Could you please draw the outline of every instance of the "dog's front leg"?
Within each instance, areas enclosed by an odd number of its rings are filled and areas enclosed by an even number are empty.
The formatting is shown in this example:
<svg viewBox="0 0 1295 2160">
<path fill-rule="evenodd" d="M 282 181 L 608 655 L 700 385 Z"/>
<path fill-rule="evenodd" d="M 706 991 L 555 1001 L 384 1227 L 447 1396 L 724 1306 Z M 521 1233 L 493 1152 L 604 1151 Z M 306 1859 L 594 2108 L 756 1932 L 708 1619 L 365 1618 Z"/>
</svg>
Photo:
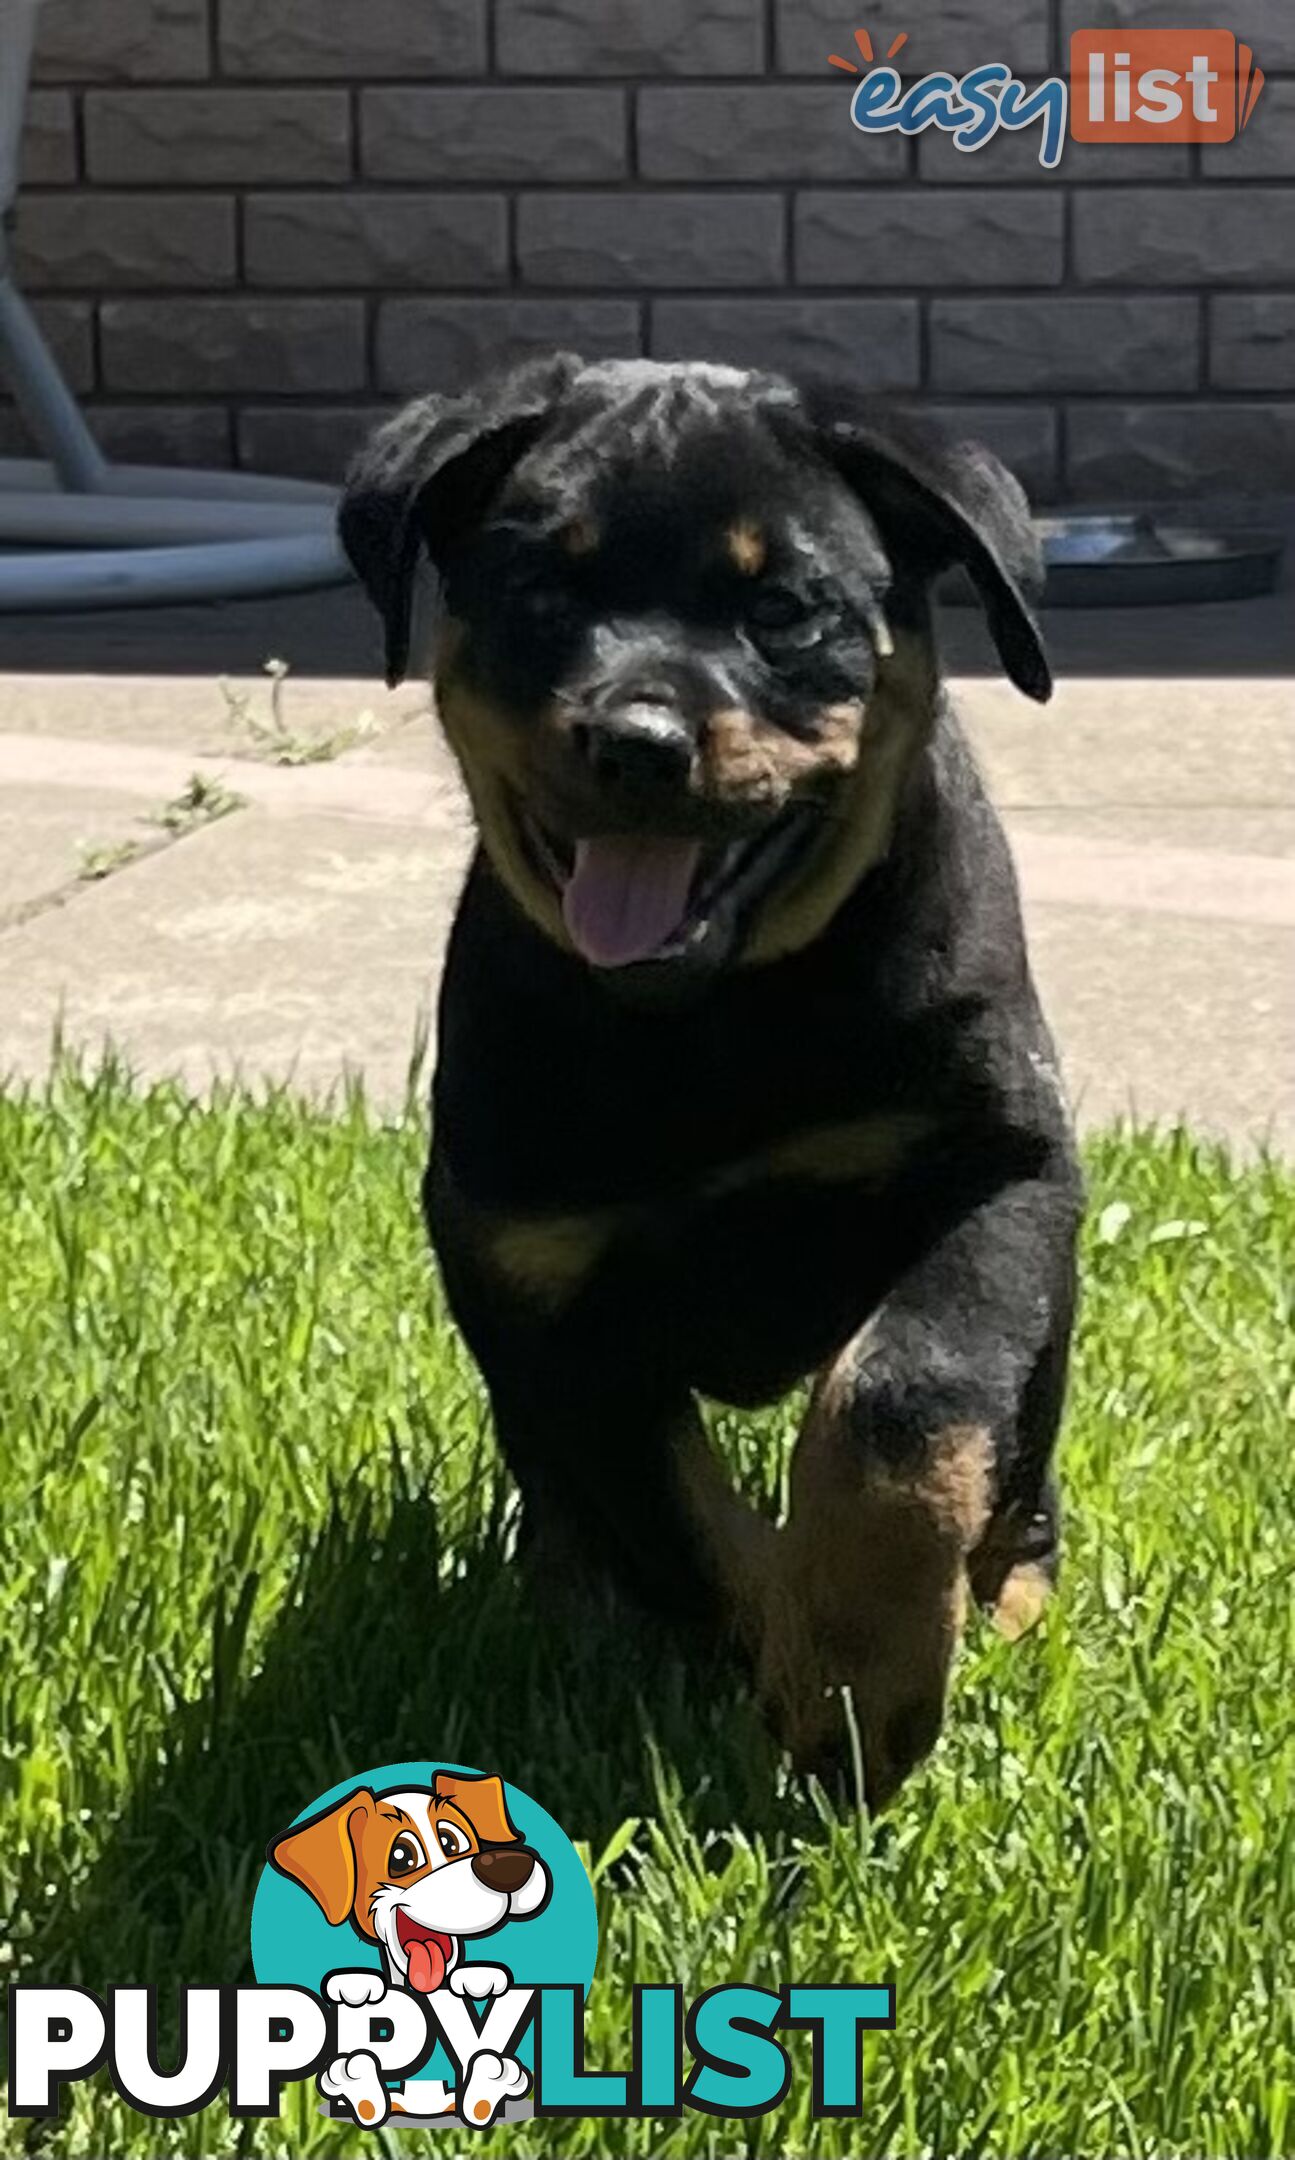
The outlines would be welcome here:
<svg viewBox="0 0 1295 2160">
<path fill-rule="evenodd" d="M 809 1767 L 849 1759 L 850 1691 L 869 1804 L 880 1807 L 937 1740 L 969 1591 L 999 1612 L 1005 1631 L 1018 1633 L 1039 1614 L 1056 1565 L 1057 1523 L 1049 1460 L 1060 1417 L 1074 1302 L 1074 1246 L 1080 1208 L 1077 1179 L 1064 1157 L 1050 1176 L 1006 1187 L 939 1237 L 818 1381 L 792 1467 L 789 1518 L 763 1632 L 762 1690 L 798 1761 Z"/>
<path fill-rule="evenodd" d="M 524 1553 L 533 1579 L 566 1581 L 574 1567 L 608 1576 L 645 1606 L 690 1631 L 750 1635 L 746 1622 L 776 1536 L 775 1528 L 735 1491 L 711 1451 L 696 1402 L 684 1387 L 664 1387 L 657 1376 L 616 1360 L 612 1344 L 562 1369 L 532 1366 L 520 1384 L 493 1376 L 491 1393 L 499 1439 L 522 1494 L 525 1511 Z M 611 1370 L 598 1370 L 612 1349 Z"/>
</svg>

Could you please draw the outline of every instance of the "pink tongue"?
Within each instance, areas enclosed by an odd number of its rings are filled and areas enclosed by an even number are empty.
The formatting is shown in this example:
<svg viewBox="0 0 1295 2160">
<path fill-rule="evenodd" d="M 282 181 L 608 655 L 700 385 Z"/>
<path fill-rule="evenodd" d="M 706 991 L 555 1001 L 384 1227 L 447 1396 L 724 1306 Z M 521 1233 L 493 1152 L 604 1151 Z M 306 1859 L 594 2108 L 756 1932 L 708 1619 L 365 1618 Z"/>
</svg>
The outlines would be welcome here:
<svg viewBox="0 0 1295 2160">
<path fill-rule="evenodd" d="M 700 843 L 685 840 L 608 837 L 578 842 L 575 871 L 564 896 L 564 916 L 568 931 L 579 952 L 595 966 L 607 969 L 631 965 L 654 957 L 682 927 L 701 854 Z"/>
<path fill-rule="evenodd" d="M 407 1948 L 409 1985 L 417 1993 L 432 1994 L 439 1988 L 446 1969 L 446 1960 L 438 1942 L 419 1940 L 412 1941 Z"/>
</svg>

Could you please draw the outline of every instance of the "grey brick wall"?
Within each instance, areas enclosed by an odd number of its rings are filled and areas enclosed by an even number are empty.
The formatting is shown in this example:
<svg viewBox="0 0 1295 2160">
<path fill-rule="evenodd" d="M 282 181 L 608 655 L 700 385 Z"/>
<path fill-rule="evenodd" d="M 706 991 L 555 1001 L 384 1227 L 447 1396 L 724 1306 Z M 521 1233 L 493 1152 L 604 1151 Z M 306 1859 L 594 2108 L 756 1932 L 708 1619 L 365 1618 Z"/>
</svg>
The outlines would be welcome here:
<svg viewBox="0 0 1295 2160">
<path fill-rule="evenodd" d="M 714 355 L 848 373 L 984 436 L 1043 497 L 1295 489 L 1295 0 L 1017 0 L 882 0 L 857 10 L 845 0 L 230 0 L 46 0 L 27 136 L 16 254 L 42 323 L 111 453 L 334 475 L 373 415 L 407 392 L 468 379 L 501 356 L 565 343 L 594 354 Z M 1255 46 L 1269 85 L 1245 140 L 1218 150 L 1068 146 L 1059 174 L 1042 172 L 1034 134 L 961 155 L 944 137 L 867 139 L 849 125 L 849 84 L 826 64 L 866 22 L 880 51 L 903 28 L 912 72 L 1003 58 L 1031 76 L 1066 66 L 1073 28 L 1209 25 L 1222 18 Z M 14 446 L 16 422 L 0 409 L 0 449 Z"/>
</svg>

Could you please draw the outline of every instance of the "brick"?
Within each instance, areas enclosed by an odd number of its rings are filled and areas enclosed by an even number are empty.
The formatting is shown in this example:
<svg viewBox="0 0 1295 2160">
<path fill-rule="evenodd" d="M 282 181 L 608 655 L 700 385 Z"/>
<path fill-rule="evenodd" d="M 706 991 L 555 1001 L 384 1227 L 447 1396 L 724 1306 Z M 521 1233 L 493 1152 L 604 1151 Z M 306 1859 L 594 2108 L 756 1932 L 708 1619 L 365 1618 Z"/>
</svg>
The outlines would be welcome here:
<svg viewBox="0 0 1295 2160">
<path fill-rule="evenodd" d="M 483 71 L 486 64 L 486 0 L 360 0 L 354 5 L 341 5 L 338 0 L 221 0 L 219 52 L 222 70 L 226 75 L 268 78 L 317 78 L 412 77 L 469 74 Z"/>
<path fill-rule="evenodd" d="M 91 430 L 108 456 L 115 460 L 161 465 L 224 468 L 231 463 L 231 431 L 228 413 L 218 405 L 131 405 L 89 407 L 87 415 Z"/>
<path fill-rule="evenodd" d="M 207 0 L 45 0 L 39 15 L 34 73 L 37 80 L 88 82 L 199 79 L 208 75 Z"/>
<path fill-rule="evenodd" d="M 538 194 L 522 198 L 519 207 L 518 252 L 524 279 L 534 284 L 604 287 L 756 286 L 781 282 L 784 276 L 784 206 L 773 195 L 661 192 L 646 194 Z"/>
<path fill-rule="evenodd" d="M 1209 181 L 1232 181 L 1295 176 L 1295 80 L 1268 80 L 1246 132 L 1229 144 L 1202 149 L 1202 174 Z"/>
<path fill-rule="evenodd" d="M 74 181 L 78 176 L 78 159 L 74 111 L 70 93 L 56 90 L 34 90 L 29 93 L 25 110 L 20 163 L 20 184 L 26 187 L 57 185 Z"/>
<path fill-rule="evenodd" d="M 321 183 L 351 178 L 349 101 L 344 91 L 221 89 L 93 90 L 85 98 L 86 159 L 89 177 L 97 183 L 158 184 L 253 184 L 292 181 Z"/>
<path fill-rule="evenodd" d="M 375 406 L 315 407 L 285 405 L 244 408 L 237 417 L 238 464 L 245 469 L 339 483 L 352 456 L 389 409 Z"/>
<path fill-rule="evenodd" d="M 1067 140 L 1060 166 L 1050 169 L 1039 163 L 1040 130 L 1036 127 L 1018 132 L 1001 131 L 974 154 L 960 151 L 951 136 L 933 128 L 918 140 L 918 167 L 921 180 L 943 185 L 1084 184 L 1117 184 L 1140 180 L 1186 179 L 1191 173 L 1191 151 L 1188 145 L 1148 144 L 1096 144 Z"/>
<path fill-rule="evenodd" d="M 1264 68 L 1295 67 L 1295 14 L 1288 0 L 1251 0 L 1234 16 L 1218 5 L 1218 0 L 1063 0 L 1062 14 L 1067 56 L 1070 36 L 1078 29 L 1117 27 L 1127 29 L 1232 27 L 1253 46 Z"/>
<path fill-rule="evenodd" d="M 785 72 L 825 74 L 830 53 L 857 59 L 852 33 L 854 21 L 866 19 L 876 52 L 883 55 L 894 37 L 906 30 L 911 36 L 902 58 L 902 67 L 919 75 L 941 68 L 961 72 L 994 59 L 1040 75 L 1052 64 L 1048 9 L 1038 0 L 1008 11 L 999 0 L 924 0 L 920 10 L 904 4 L 904 0 L 882 0 L 861 18 L 834 0 L 777 0 L 777 44 L 779 65 Z"/>
<path fill-rule="evenodd" d="M 915 303 L 907 300 L 813 300 L 801 299 L 691 299 L 659 301 L 653 305 L 651 351 L 661 358 L 713 358 L 750 368 L 861 379 L 880 392 L 915 388 L 920 378 L 919 314 Z"/>
<path fill-rule="evenodd" d="M 31 303 L 31 310 L 40 331 L 69 387 L 79 395 L 92 390 L 95 378 L 93 307 L 89 300 L 38 298 Z M 0 377 L 0 395 L 3 391 L 3 381 Z"/>
<path fill-rule="evenodd" d="M 167 466 L 222 468 L 231 463 L 231 432 L 228 414 L 218 405 L 187 406 L 132 404 L 106 406 L 88 403 L 82 409 L 91 433 L 107 456 L 114 461 Z M 34 454 L 31 441 L 12 407 L 0 400 L 0 456 L 28 457 Z"/>
<path fill-rule="evenodd" d="M 1065 296 L 1035 299 L 937 300 L 931 310 L 931 383 L 936 390 L 977 393 L 1173 390 L 1196 387 L 1199 369 L 1199 309 L 1193 298 Z"/>
<path fill-rule="evenodd" d="M 1078 194 L 1074 203 L 1076 273 L 1082 283 L 1185 284 L 1278 283 L 1295 277 L 1295 188 L 1249 188 L 1242 190 L 1219 187 L 1093 190 Z"/>
<path fill-rule="evenodd" d="M 977 441 L 988 447 L 1016 474 L 1034 502 L 1057 501 L 1060 491 L 1059 425 L 1057 412 L 1051 405 L 963 404 L 936 403 L 926 408 L 953 439 Z"/>
<path fill-rule="evenodd" d="M 802 283 L 827 285 L 1053 285 L 1061 283 L 1064 267 L 1064 203 L 1059 194 L 1046 191 L 898 189 L 884 192 L 806 193 L 800 197 L 796 217 L 796 276 Z"/>
<path fill-rule="evenodd" d="M 1069 484 L 1083 498 L 1155 499 L 1254 493 L 1270 496 L 1295 491 L 1295 403 L 1268 402 L 1246 404 L 1103 404 L 1069 408 Z"/>
<path fill-rule="evenodd" d="M 359 300 L 273 299 L 243 296 L 187 300 L 182 307 L 164 300 L 116 300 L 103 303 L 100 319 L 103 380 L 109 391 L 169 393 L 346 395 L 364 388 L 366 369 L 364 304 Z"/>
<path fill-rule="evenodd" d="M 188 287 L 201 289 L 233 283 L 236 268 L 234 203 L 230 196 L 119 194 L 66 191 L 52 194 L 29 193 L 20 198 L 17 215 L 16 257 L 19 277 L 33 288 L 75 286 L 110 291 L 129 288 Z"/>
<path fill-rule="evenodd" d="M 1295 294 L 1225 296 L 1211 302 L 1210 381 L 1215 387 L 1236 391 L 1295 391 Z"/>
<path fill-rule="evenodd" d="M 395 300 L 380 307 L 376 346 L 376 376 L 381 389 L 398 394 L 415 394 L 436 386 L 456 387 L 472 382 L 494 365 L 559 348 L 574 350 L 588 359 L 637 355 L 641 348 L 639 310 L 634 302 L 603 299 L 486 299 L 480 300 Z"/>
<path fill-rule="evenodd" d="M 628 170 L 628 121 L 626 92 L 611 88 L 429 88 L 381 87 L 364 91 L 361 108 L 362 165 L 367 176 L 387 181 L 484 180 L 495 182 L 537 182 L 619 179 Z"/>
<path fill-rule="evenodd" d="M 503 72 L 524 75 L 697 75 L 760 72 L 764 64 L 764 0 L 497 0 L 497 62 Z"/>
<path fill-rule="evenodd" d="M 848 95 L 838 83 L 819 86 L 762 84 L 728 87 L 689 85 L 647 87 L 638 96 L 639 169 L 648 178 L 681 181 L 770 180 L 807 181 L 816 179 L 901 178 L 909 171 L 908 147 L 899 136 L 866 136 L 848 123 Z"/>
<path fill-rule="evenodd" d="M 274 194 L 247 199 L 244 216 L 246 275 L 252 285 L 287 287 L 426 287 L 502 284 L 507 275 L 507 218 L 504 197 L 453 193 L 408 195 L 344 193 L 317 196 Z"/>
</svg>

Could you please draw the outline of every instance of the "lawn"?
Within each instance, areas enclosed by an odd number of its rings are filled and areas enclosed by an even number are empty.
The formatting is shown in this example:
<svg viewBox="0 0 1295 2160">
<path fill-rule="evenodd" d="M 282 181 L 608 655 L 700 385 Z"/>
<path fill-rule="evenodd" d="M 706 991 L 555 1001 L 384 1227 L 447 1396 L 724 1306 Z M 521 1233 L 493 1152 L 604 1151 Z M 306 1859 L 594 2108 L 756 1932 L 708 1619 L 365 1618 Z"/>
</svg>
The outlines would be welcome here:
<svg viewBox="0 0 1295 2160">
<path fill-rule="evenodd" d="M 590 2009 L 589 2064 L 622 2066 L 630 1979 L 680 1981 L 690 1996 L 727 1979 L 895 1981 L 899 2029 L 868 2037 L 863 2123 L 809 2123 L 807 2056 L 786 2109 L 763 2125 L 562 2123 L 494 2134 L 488 2145 L 518 2153 L 1282 2156 L 1295 2150 L 1291 2008 L 1295 1928 L 1290 1261 L 1295 1249 L 1295 1181 L 1272 1162 L 1242 1169 L 1188 1137 L 1114 1133 L 1091 1146 L 1085 1310 L 1063 1461 L 1070 1520 L 1065 1590 L 1039 1634 L 1012 1650 L 978 1627 L 964 1657 L 946 1741 L 879 1828 L 786 1779 L 734 1682 L 684 1673 L 649 1640 L 535 1625 L 505 1562 L 510 1511 L 476 1375 L 446 1321 L 417 1220 L 422 1118 L 381 1122 L 355 1094 L 326 1113 L 284 1096 L 225 1096 L 210 1106 L 62 1067 L 46 1089 L 0 1093 L 0 1413 L 5 1444 L 0 1556 L 0 1951 L 11 1978 L 160 1984 L 248 1979 L 247 1917 L 265 1843 L 313 1795 L 368 1763 L 431 1755 L 499 1768 L 558 1816 L 597 1869 L 604 1951 Z M 289 2096 L 282 2123 L 232 2125 L 221 2104 L 192 2123 L 145 2125 L 99 2087 L 79 2092 L 61 2123 L 2 2125 L 0 2151 L 77 2155 L 357 2152 L 361 2138 L 320 2119 L 308 2089 Z M 720 1420 L 752 1484 L 774 1489 L 793 1416 Z M 386 2151 L 448 2151 L 418 2134 Z"/>
</svg>

